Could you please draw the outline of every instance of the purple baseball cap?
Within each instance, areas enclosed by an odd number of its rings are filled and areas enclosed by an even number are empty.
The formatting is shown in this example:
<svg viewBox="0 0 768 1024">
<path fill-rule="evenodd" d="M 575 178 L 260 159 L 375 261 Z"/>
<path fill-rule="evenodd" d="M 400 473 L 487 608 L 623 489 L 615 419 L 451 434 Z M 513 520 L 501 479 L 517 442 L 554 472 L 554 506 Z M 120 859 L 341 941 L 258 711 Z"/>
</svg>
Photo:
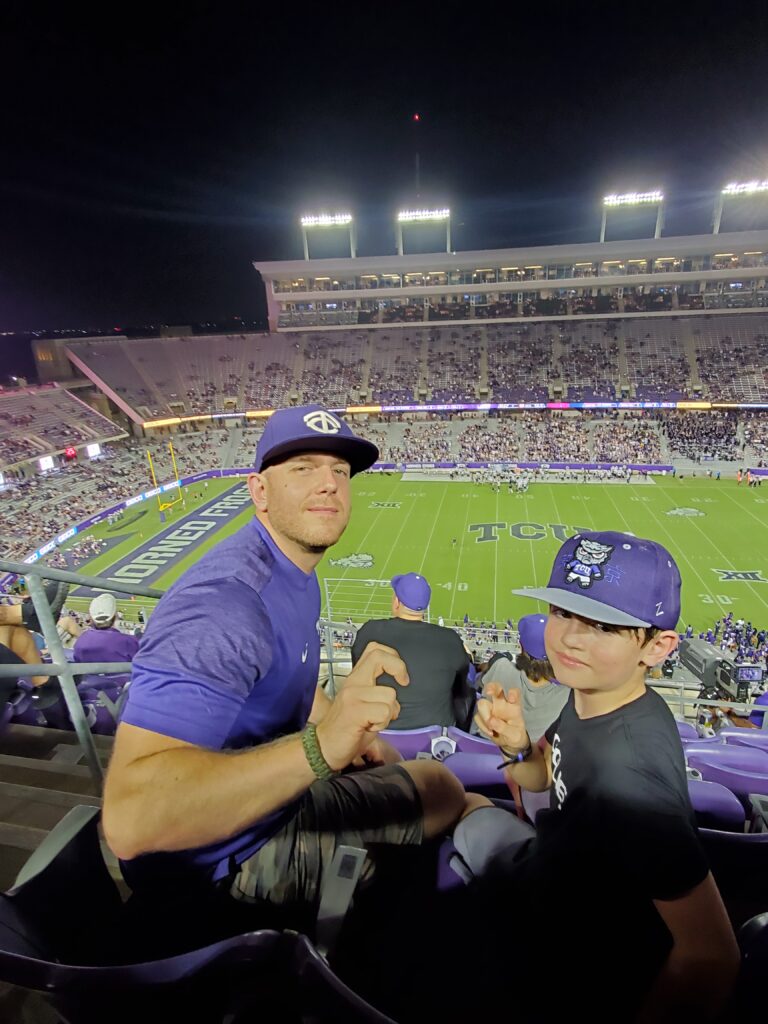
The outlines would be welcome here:
<svg viewBox="0 0 768 1024">
<path fill-rule="evenodd" d="M 680 615 L 681 578 L 679 570 L 670 553 L 661 544 L 625 533 L 607 531 L 581 533 L 563 543 L 556 557 L 547 587 L 513 590 L 514 594 L 538 599 L 597 622 L 628 627 L 654 626 L 663 629 L 675 629 Z"/>
<path fill-rule="evenodd" d="M 547 656 L 544 643 L 544 630 L 547 620 L 547 615 L 536 613 L 523 616 L 519 621 L 518 626 L 520 642 L 523 649 L 529 656 L 535 659 L 546 659 Z"/>
<path fill-rule="evenodd" d="M 392 577 L 391 584 L 396 596 L 407 608 L 416 611 L 424 611 L 429 605 L 431 594 L 431 589 L 426 579 L 421 575 L 414 573 L 403 574 Z"/>
<path fill-rule="evenodd" d="M 259 473 L 268 465 L 298 452 L 322 452 L 337 453 L 350 463 L 352 476 L 370 467 L 379 458 L 379 450 L 373 443 L 356 435 L 343 419 L 319 405 L 314 405 L 276 410 L 268 419 L 263 433 L 257 445 L 254 470 Z"/>
</svg>

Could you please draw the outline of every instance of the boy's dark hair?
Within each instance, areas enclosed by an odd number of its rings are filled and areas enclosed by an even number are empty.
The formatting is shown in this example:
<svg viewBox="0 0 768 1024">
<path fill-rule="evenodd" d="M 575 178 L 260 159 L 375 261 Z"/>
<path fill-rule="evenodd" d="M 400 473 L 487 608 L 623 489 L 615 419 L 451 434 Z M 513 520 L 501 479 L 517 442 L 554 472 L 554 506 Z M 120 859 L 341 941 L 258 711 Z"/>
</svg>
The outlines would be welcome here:
<svg viewBox="0 0 768 1024">
<path fill-rule="evenodd" d="M 631 627 L 600 623 L 604 631 L 613 633 L 624 632 L 630 632 L 640 643 L 642 647 L 662 631 L 658 628 L 653 626 L 645 627 Z"/>
<path fill-rule="evenodd" d="M 517 669 L 523 671 L 528 678 L 535 682 L 541 679 L 550 679 L 554 677 L 554 671 L 547 657 L 542 659 L 533 658 L 522 649 L 518 654 L 515 661 L 515 665 Z"/>
</svg>

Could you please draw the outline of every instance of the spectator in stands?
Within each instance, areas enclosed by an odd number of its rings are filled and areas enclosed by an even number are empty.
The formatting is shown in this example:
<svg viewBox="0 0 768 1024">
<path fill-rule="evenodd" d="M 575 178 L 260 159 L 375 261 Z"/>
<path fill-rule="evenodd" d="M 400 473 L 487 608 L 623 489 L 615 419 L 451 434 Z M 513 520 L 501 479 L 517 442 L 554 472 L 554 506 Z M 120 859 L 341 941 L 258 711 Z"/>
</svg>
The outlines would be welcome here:
<svg viewBox="0 0 768 1024">
<path fill-rule="evenodd" d="M 19 626 L 0 625 L 0 663 L 7 664 L 38 664 L 41 660 L 34 638 L 27 628 Z M 26 681 L 37 687 L 46 683 L 49 677 L 45 675 L 25 677 Z M 8 684 L 12 683 L 11 690 L 16 687 L 16 679 L 3 679 L 0 686 L 0 693 L 5 694 L 9 693 Z"/>
<path fill-rule="evenodd" d="M 260 901 L 295 916 L 314 911 L 324 870 L 340 843 L 415 845 L 450 828 L 465 812 L 488 801 L 468 794 L 442 764 L 424 761 L 381 764 L 398 756 L 376 737 L 398 715 L 398 695 L 408 682 L 405 666 L 394 650 L 374 644 L 366 650 L 332 703 L 317 685 L 321 649 L 316 627 L 321 598 L 314 569 L 327 548 L 338 542 L 350 517 L 350 477 L 374 464 L 378 450 L 324 408 L 311 406 L 279 410 L 270 417 L 258 446 L 249 488 L 257 516 L 241 530 L 204 556 L 176 582 L 155 608 L 134 665 L 128 700 L 117 733 L 104 796 L 104 828 L 111 847 L 122 858 L 126 881 L 152 904 L 175 901 L 180 915 L 190 905 L 185 930 L 203 927 L 210 935 L 217 910 L 229 920 L 235 906 Z M 340 774 L 362 758 L 382 765 L 368 771 Z M 197 898 L 203 892 L 212 901 L 210 914 L 200 914 Z M 375 685 L 382 672 L 388 672 L 398 688 Z M 368 860 L 362 878 L 368 881 L 374 868 Z"/>
<path fill-rule="evenodd" d="M 673 716 L 662 698 L 644 683 L 648 669 L 663 662 L 679 642 L 675 628 L 680 614 L 680 574 L 670 554 L 659 544 L 622 533 L 594 532 L 568 539 L 557 554 L 547 588 L 514 592 L 551 603 L 545 633 L 546 650 L 559 680 L 573 691 L 559 718 L 547 731 L 544 751 L 530 739 L 516 692 L 506 698 L 498 683 L 478 706 L 478 724 L 506 756 L 508 778 L 537 793 L 552 786 L 550 811 L 539 814 L 535 839 L 511 816 L 505 820 L 504 850 L 485 878 L 478 898 L 483 926 L 497 922 L 500 941 L 512 916 L 527 923 L 528 950 L 538 951 L 523 964 L 527 985 L 536 993 L 538 953 L 555 926 L 559 950 L 557 982 L 570 1014 L 583 1007 L 592 1019 L 603 1019 L 601 997 L 621 993 L 621 1019 L 657 1020 L 679 1009 L 698 1020 L 715 1018 L 724 1004 L 738 971 L 739 955 L 731 925 L 702 851 L 690 802 L 681 743 Z M 593 961 L 599 943 L 601 971 L 611 984 L 604 992 L 585 991 L 580 983 Z M 485 980 L 475 977 L 475 985 L 485 992 Z M 496 936 L 483 935 L 496 949 Z M 616 1020 L 616 1006 L 605 1007 Z"/>
<path fill-rule="evenodd" d="M 127 662 L 132 661 L 139 648 L 139 640 L 135 637 L 122 632 L 115 625 L 118 613 L 116 601 L 112 593 L 103 593 L 91 601 L 89 608 L 89 616 L 93 625 L 79 636 L 74 646 L 74 660 L 79 663 L 98 662 Z"/>
<path fill-rule="evenodd" d="M 32 632 L 42 632 L 35 608 L 30 597 L 24 597 L 21 602 L 16 602 L 0 605 L 0 625 L 17 625 L 24 626 Z M 57 622 L 69 589 L 69 584 L 50 582 L 45 585 L 45 593 L 55 621 Z"/>
<path fill-rule="evenodd" d="M 532 742 L 536 743 L 559 716 L 570 695 L 570 689 L 555 682 L 553 669 L 548 659 L 544 644 L 544 632 L 547 616 L 535 613 L 522 617 L 518 625 L 521 649 L 513 664 L 509 656 L 498 656 L 482 676 L 483 689 L 497 683 L 507 696 L 511 690 L 517 690 L 528 734 Z"/>
<path fill-rule="evenodd" d="M 429 605 L 431 590 L 427 580 L 419 574 L 411 572 L 393 577 L 392 617 L 388 619 L 368 620 L 359 630 L 352 647 L 352 664 L 356 665 L 370 642 L 378 642 L 397 650 L 407 669 L 410 685 L 398 695 L 400 713 L 392 729 L 414 729 L 432 725 L 469 727 L 474 707 L 474 692 L 467 682 L 469 659 L 461 639 L 454 630 L 424 621 L 424 614 Z M 381 676 L 379 684 L 392 685 L 387 676 Z"/>
</svg>

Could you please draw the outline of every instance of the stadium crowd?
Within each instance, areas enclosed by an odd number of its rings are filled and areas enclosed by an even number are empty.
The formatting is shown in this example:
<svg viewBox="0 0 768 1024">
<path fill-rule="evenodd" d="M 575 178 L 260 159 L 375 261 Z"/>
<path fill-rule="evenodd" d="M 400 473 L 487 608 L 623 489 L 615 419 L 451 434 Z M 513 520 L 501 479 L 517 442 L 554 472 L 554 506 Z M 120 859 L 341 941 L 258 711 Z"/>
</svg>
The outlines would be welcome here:
<svg viewBox="0 0 768 1024">
<path fill-rule="evenodd" d="M 662 460 L 661 438 L 651 422 L 635 419 L 622 420 L 598 421 L 594 428 L 593 443 L 594 456 L 597 461 L 624 463 L 629 462 L 643 462 L 660 464 Z"/>
<path fill-rule="evenodd" d="M 675 456 L 682 456 L 699 462 L 703 459 L 715 459 L 732 461 L 737 458 L 737 437 L 738 417 L 735 412 L 711 410 L 703 414 L 680 412 L 671 412 L 667 415 L 657 417 L 662 424 L 667 437 L 670 449 Z"/>
</svg>

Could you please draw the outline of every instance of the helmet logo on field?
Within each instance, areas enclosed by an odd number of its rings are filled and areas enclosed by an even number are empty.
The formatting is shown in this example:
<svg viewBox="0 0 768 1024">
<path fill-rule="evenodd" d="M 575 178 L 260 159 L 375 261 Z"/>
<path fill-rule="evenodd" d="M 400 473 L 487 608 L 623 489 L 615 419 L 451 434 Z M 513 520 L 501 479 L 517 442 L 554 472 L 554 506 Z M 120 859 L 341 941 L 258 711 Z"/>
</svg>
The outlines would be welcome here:
<svg viewBox="0 0 768 1024">
<path fill-rule="evenodd" d="M 698 509 L 685 507 L 671 509 L 665 513 L 669 516 L 688 517 L 696 517 L 705 516 L 704 512 Z"/>
<path fill-rule="evenodd" d="M 336 417 L 324 410 L 316 410 L 305 415 L 303 418 L 304 423 L 312 430 L 326 435 L 339 433 L 341 427 L 341 423 Z"/>
</svg>

